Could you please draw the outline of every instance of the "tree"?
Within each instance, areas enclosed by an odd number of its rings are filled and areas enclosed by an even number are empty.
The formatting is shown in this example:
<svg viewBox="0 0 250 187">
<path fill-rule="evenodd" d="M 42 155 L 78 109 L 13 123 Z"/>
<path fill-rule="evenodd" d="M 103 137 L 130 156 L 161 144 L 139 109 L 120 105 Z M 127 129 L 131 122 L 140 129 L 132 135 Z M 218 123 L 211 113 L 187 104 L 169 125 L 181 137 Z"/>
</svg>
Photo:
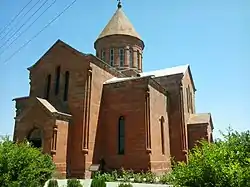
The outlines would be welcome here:
<svg viewBox="0 0 250 187">
<path fill-rule="evenodd" d="M 50 178 L 55 168 L 55 167 L 51 158 L 49 155 L 42 154 L 40 150 L 32 147 L 26 142 L 19 143 L 15 143 L 5 138 L 0 143 L 0 181 L 1 187 L 27 187 L 25 186 L 34 187 L 38 187 L 43 186 L 46 181 Z"/>
<path fill-rule="evenodd" d="M 214 144 L 210 144 L 205 141 L 201 142 L 201 146 L 195 148 L 189 152 L 189 159 L 188 163 L 177 163 L 169 176 L 169 180 L 174 184 L 182 186 L 197 187 L 243 187 L 250 186 L 250 131 L 239 133 L 235 131 L 229 130 L 227 134 L 223 134 L 223 140 L 217 140 Z"/>
</svg>

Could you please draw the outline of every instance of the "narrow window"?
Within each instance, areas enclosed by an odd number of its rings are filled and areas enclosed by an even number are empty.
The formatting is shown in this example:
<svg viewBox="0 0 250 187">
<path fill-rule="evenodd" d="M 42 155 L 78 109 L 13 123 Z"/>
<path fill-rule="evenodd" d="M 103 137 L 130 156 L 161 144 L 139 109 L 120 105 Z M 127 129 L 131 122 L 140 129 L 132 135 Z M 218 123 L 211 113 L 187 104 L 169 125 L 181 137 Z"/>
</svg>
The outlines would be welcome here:
<svg viewBox="0 0 250 187">
<path fill-rule="evenodd" d="M 110 49 L 110 65 L 113 66 L 114 66 L 114 49 Z"/>
<path fill-rule="evenodd" d="M 55 95 L 58 95 L 59 91 L 60 81 L 60 67 L 59 65 L 56 69 L 56 75 L 55 79 L 56 77 L 55 82 Z"/>
<path fill-rule="evenodd" d="M 66 101 L 68 100 L 68 96 L 69 82 L 69 75 L 70 77 L 69 71 L 66 71 L 65 76 L 65 80 L 64 95 L 64 99 L 63 97 L 64 101 Z"/>
<path fill-rule="evenodd" d="M 160 121 L 161 135 L 161 142 L 162 150 L 162 154 L 165 154 L 165 144 L 164 141 L 165 143 L 164 132 L 164 123 L 165 121 L 163 116 L 161 116 Z"/>
<path fill-rule="evenodd" d="M 46 79 L 46 83 L 45 94 L 44 98 L 48 100 L 49 98 L 51 83 L 51 75 L 49 74 Z"/>
<path fill-rule="evenodd" d="M 129 52 L 129 59 L 130 67 L 133 67 L 133 49 L 130 49 Z"/>
<path fill-rule="evenodd" d="M 140 58 L 141 54 L 140 56 L 140 52 L 141 51 L 137 50 L 137 67 L 140 67 Z"/>
<path fill-rule="evenodd" d="M 124 67 L 124 49 L 120 48 L 122 49 L 119 49 L 119 55 L 120 63 L 120 67 Z"/>
<path fill-rule="evenodd" d="M 101 53 L 101 59 L 104 61 L 106 61 L 106 53 L 103 49 Z"/>
<path fill-rule="evenodd" d="M 125 150 L 125 121 L 123 116 L 122 115 L 119 119 L 118 126 L 118 154 L 124 154 Z"/>
</svg>

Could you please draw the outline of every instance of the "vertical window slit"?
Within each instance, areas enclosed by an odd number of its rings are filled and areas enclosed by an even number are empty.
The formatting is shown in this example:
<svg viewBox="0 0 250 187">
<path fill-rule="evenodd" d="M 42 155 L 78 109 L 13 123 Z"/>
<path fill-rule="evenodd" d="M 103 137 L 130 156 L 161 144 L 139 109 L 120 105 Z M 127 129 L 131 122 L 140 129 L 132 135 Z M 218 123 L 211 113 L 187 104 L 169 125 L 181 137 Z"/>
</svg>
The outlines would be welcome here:
<svg viewBox="0 0 250 187">
<path fill-rule="evenodd" d="M 60 68 L 61 69 L 59 65 L 56 69 L 56 75 L 55 79 L 56 77 L 55 82 L 55 95 L 58 95 L 60 86 L 60 70 L 61 72 Z"/>
<path fill-rule="evenodd" d="M 125 121 L 123 116 L 122 115 L 119 119 L 118 124 L 118 154 L 124 154 L 125 150 Z"/>
<path fill-rule="evenodd" d="M 47 99 L 48 101 L 50 93 L 51 81 L 51 75 L 49 74 L 46 79 L 46 83 L 45 94 L 45 99 Z"/>
<path fill-rule="evenodd" d="M 64 95 L 63 100 L 66 101 L 68 100 L 68 96 L 69 82 L 70 75 L 69 71 L 66 71 L 65 76 L 65 80 L 64 91 Z"/>
</svg>

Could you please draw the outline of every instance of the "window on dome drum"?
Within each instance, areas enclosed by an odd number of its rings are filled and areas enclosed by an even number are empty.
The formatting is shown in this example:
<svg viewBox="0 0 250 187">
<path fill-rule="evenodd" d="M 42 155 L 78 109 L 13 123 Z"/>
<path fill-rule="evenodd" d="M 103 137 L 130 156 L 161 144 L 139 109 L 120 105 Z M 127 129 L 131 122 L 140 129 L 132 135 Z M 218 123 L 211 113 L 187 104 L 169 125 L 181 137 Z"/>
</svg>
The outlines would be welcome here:
<svg viewBox="0 0 250 187">
<path fill-rule="evenodd" d="M 141 51 L 137 50 L 137 67 L 139 67 L 140 63 L 140 52 Z"/>
<path fill-rule="evenodd" d="M 56 72 L 56 76 L 55 79 L 56 77 L 55 84 L 55 95 L 58 95 L 59 91 L 60 83 L 60 68 L 61 70 L 60 66 L 58 66 L 55 71 Z"/>
<path fill-rule="evenodd" d="M 68 100 L 68 96 L 69 82 L 70 75 L 69 71 L 66 71 L 65 75 L 65 79 L 64 92 L 63 100 L 66 101 Z"/>
<path fill-rule="evenodd" d="M 51 83 L 51 74 L 49 74 L 46 79 L 46 83 L 45 92 L 44 98 L 48 100 L 49 98 Z"/>
<path fill-rule="evenodd" d="M 110 65 L 113 66 L 114 66 L 114 49 L 112 49 L 114 48 L 110 49 Z"/>
<path fill-rule="evenodd" d="M 130 67 L 133 67 L 133 51 L 132 47 L 129 51 L 129 61 Z"/>
<path fill-rule="evenodd" d="M 161 116 L 160 121 L 161 135 L 161 139 L 162 153 L 164 156 L 165 152 L 165 144 L 164 141 L 165 143 L 164 132 L 164 123 L 165 121 L 163 116 Z"/>
<path fill-rule="evenodd" d="M 123 155 L 125 151 L 125 120 L 123 116 L 120 116 L 118 122 L 118 154 Z"/>
<path fill-rule="evenodd" d="M 106 61 L 106 53 L 103 49 L 101 52 L 101 59 L 104 61 Z"/>
<path fill-rule="evenodd" d="M 120 67 L 124 67 L 124 49 L 122 48 L 120 49 L 119 50 L 119 55 L 120 63 Z"/>
</svg>

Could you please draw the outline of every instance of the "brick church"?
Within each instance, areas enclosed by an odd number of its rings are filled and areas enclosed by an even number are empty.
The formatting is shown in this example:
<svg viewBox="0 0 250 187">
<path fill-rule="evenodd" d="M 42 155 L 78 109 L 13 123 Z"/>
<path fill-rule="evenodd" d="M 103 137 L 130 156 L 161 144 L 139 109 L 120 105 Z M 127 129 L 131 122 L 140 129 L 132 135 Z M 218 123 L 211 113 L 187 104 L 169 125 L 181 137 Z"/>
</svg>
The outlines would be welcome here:
<svg viewBox="0 0 250 187">
<path fill-rule="evenodd" d="M 196 113 L 195 104 L 195 93 L 196 89 L 189 65 L 183 65 L 150 72 L 143 72 L 143 52 L 145 45 L 142 39 L 122 10 L 121 2 L 113 16 L 94 43 L 96 55 L 82 53 L 59 39 L 33 66 L 28 68 L 30 75 L 30 89 L 29 96 L 13 99 L 16 103 L 16 112 L 14 134 L 14 141 L 28 140 L 35 146 L 41 148 L 42 152 L 51 155 L 59 172 L 68 177 L 86 178 L 90 176 L 89 167 L 93 164 L 98 164 L 101 158 L 105 163 L 105 168 L 109 171 L 115 169 L 132 169 L 136 171 L 149 170 L 159 174 L 171 168 L 171 157 L 178 161 L 187 161 L 187 151 L 194 146 L 197 140 L 205 139 L 209 142 L 213 141 L 212 133 L 213 125 L 210 113 Z"/>
</svg>

